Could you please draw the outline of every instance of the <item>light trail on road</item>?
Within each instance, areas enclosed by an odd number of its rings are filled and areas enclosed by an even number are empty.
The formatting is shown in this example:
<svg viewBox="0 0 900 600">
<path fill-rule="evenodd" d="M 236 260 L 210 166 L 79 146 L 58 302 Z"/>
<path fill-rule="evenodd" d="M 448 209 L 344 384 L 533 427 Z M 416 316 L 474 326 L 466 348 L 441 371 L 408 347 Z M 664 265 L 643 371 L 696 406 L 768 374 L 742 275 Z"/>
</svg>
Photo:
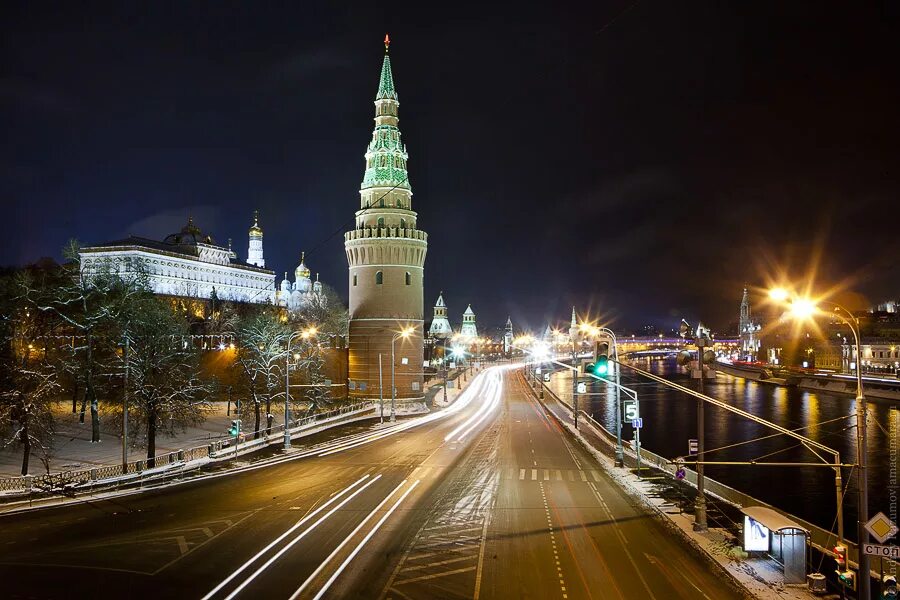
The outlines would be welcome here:
<svg viewBox="0 0 900 600">
<path fill-rule="evenodd" d="M 401 496 L 381 518 L 342 563 L 316 595 L 314 600 L 320 600 L 325 593 L 338 577 L 365 545 L 397 508 L 415 488 L 419 485 L 420 481 L 416 480 Z M 295 593 L 291 600 L 297 597 Z"/>
<path fill-rule="evenodd" d="M 201 600 L 208 600 L 242 572 L 272 548 L 294 531 L 313 518 L 320 512 L 344 495 L 370 477 L 370 475 L 366 474 L 355 482 L 334 495 L 327 501 L 299 521 L 247 561 L 206 595 Z"/>
</svg>

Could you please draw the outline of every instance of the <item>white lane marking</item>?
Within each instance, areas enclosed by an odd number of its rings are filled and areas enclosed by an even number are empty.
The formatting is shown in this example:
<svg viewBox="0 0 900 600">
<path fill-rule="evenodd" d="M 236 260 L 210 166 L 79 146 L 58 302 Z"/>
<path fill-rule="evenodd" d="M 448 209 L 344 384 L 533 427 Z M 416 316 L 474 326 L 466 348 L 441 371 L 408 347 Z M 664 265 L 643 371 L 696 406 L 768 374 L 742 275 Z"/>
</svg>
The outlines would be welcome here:
<svg viewBox="0 0 900 600">
<path fill-rule="evenodd" d="M 358 489 L 332 508 L 325 514 L 305 529 L 296 537 L 290 542 L 284 546 L 268 560 L 240 585 L 231 592 L 224 600 L 231 600 L 265 570 L 281 557 L 286 552 L 303 538 L 310 532 L 371 485 L 381 478 L 381 473 L 368 481 Z"/>
<path fill-rule="evenodd" d="M 582 482 L 586 482 L 588 481 L 585 472 L 580 470 L 579 473 L 580 473 L 580 477 Z"/>
<path fill-rule="evenodd" d="M 361 478 L 349 486 L 340 491 L 319 507 L 312 512 L 308 514 L 251 558 L 207 594 L 202 600 L 208 600 L 232 580 L 277 544 L 316 515 L 353 488 L 369 478 L 368 473 Z"/>
<path fill-rule="evenodd" d="M 543 479 L 544 481 L 548 481 L 550 480 L 550 476 L 549 471 L 548 469 L 544 469 L 543 472 Z"/>
<path fill-rule="evenodd" d="M 323 571 L 326 566 L 356 535 L 366 524 L 389 500 L 397 491 L 408 482 L 404 480 L 394 488 L 354 529 L 325 559 L 294 593 L 292 598 L 298 597 L 305 588 Z"/>
<path fill-rule="evenodd" d="M 560 470 L 556 470 L 555 472 L 556 476 L 556 481 L 562 481 L 563 479 L 562 474 Z"/>
<path fill-rule="evenodd" d="M 536 481 L 537 479 L 537 469 L 532 469 L 531 472 L 531 479 L 532 481 Z"/>
<path fill-rule="evenodd" d="M 416 480 L 398 499 L 373 527 L 332 575 L 314 598 L 314 600 L 319 600 L 342 572 L 358 553 L 396 509 L 421 481 Z M 291 600 L 295 600 L 296 594 L 291 597 Z"/>
<path fill-rule="evenodd" d="M 525 478 L 526 469 L 522 468 L 520 468 L 519 471 L 519 480 L 524 480 Z"/>
</svg>

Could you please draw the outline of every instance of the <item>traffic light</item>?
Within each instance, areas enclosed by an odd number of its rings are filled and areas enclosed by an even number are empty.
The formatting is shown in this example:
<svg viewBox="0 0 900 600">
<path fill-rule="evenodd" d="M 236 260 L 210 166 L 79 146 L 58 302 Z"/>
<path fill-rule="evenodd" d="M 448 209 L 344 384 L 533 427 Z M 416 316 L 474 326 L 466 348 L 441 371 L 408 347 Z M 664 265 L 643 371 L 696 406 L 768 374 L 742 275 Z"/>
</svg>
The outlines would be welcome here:
<svg viewBox="0 0 900 600">
<path fill-rule="evenodd" d="M 847 547 L 843 545 L 837 545 L 833 548 L 833 552 L 836 563 L 837 571 L 839 572 L 843 571 L 846 566 L 847 552 Z"/>
<path fill-rule="evenodd" d="M 844 588 L 852 591 L 856 591 L 856 573 L 851 570 L 847 570 L 843 571 L 837 571 L 839 582 Z"/>
<path fill-rule="evenodd" d="M 882 583 L 883 597 L 888 599 L 898 598 L 898 591 L 897 578 L 893 575 L 887 574 L 883 576 Z"/>
<path fill-rule="evenodd" d="M 238 420 L 232 420 L 230 429 L 228 431 L 229 435 L 233 436 L 237 436 L 240 431 L 241 422 L 238 418 Z"/>
<path fill-rule="evenodd" d="M 608 376 L 610 371 L 609 358 L 609 350 L 610 346 L 609 342 L 601 341 L 595 343 L 594 352 L 594 362 L 585 364 L 584 369 L 585 374 L 591 374 L 600 377 L 604 377 Z"/>
</svg>

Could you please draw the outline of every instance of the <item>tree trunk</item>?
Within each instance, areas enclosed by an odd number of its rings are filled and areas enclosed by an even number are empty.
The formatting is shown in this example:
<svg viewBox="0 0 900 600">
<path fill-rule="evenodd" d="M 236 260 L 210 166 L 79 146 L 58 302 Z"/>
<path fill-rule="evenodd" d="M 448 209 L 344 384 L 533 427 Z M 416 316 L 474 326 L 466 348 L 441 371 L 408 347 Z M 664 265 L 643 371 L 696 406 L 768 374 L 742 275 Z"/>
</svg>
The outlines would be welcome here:
<svg viewBox="0 0 900 600">
<path fill-rule="evenodd" d="M 89 328 L 86 333 L 86 338 L 87 350 L 86 354 L 87 366 L 85 386 L 90 403 L 91 411 L 92 437 L 91 442 L 94 443 L 100 442 L 100 422 L 99 417 L 98 402 L 93 380 L 93 373 L 92 332 Z"/>
<path fill-rule="evenodd" d="M 157 416 L 155 408 L 155 403 L 151 402 L 148 405 L 147 441 L 147 467 L 152 469 L 155 465 L 155 440 L 157 429 Z"/>
<path fill-rule="evenodd" d="M 79 423 L 84 423 L 87 404 L 87 393 L 82 394 L 82 399 L 80 412 L 79 419 Z"/>
<path fill-rule="evenodd" d="M 79 388 L 78 378 L 75 376 L 74 380 L 72 396 L 72 413 L 75 414 L 77 413 L 77 400 L 80 389 Z"/>
<path fill-rule="evenodd" d="M 266 433 L 267 437 L 271 433 L 271 429 L 273 424 L 273 417 L 271 413 L 271 396 L 267 395 L 266 400 L 266 418 L 267 422 Z"/>
<path fill-rule="evenodd" d="M 23 455 L 21 471 L 21 475 L 24 476 L 28 474 L 29 463 L 31 447 L 28 425 L 29 425 L 29 420 L 27 410 L 23 416 L 21 423 L 20 441 L 23 443 Z"/>
<path fill-rule="evenodd" d="M 92 432 L 92 437 L 91 442 L 94 443 L 100 442 L 100 424 L 98 404 L 98 400 L 95 392 L 92 383 L 88 382 L 86 389 L 86 401 L 89 400 L 90 405 Z M 83 403 L 81 423 L 83 422 L 84 414 L 84 401 Z"/>
<path fill-rule="evenodd" d="M 254 439 L 258 439 L 260 436 L 261 409 L 261 404 L 258 398 L 254 400 L 255 414 Z"/>
</svg>

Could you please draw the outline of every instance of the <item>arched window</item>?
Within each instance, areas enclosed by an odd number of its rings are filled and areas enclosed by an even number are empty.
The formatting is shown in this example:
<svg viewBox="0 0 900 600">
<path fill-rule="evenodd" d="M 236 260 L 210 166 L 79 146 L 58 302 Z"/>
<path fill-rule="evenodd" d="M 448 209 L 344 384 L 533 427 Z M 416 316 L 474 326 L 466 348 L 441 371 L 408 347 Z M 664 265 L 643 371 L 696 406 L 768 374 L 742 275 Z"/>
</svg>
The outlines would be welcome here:
<svg viewBox="0 0 900 600">
<path fill-rule="evenodd" d="M 377 220 L 377 227 L 382 228 L 385 226 L 385 221 L 383 217 L 378 217 Z"/>
<path fill-rule="evenodd" d="M 385 205 L 384 199 L 382 198 L 380 199 L 379 200 L 379 205 L 380 207 L 384 207 Z"/>
<path fill-rule="evenodd" d="M 411 285 L 411 274 L 408 272 L 406 272 L 405 277 L 405 283 L 407 286 Z"/>
<path fill-rule="evenodd" d="M 401 218 L 400 223 L 400 227 L 401 229 L 405 229 L 406 227 L 406 223 L 405 219 Z"/>
<path fill-rule="evenodd" d="M 375 282 L 378 286 L 379 285 L 383 284 L 383 272 L 381 271 L 377 271 L 375 275 Z"/>
<path fill-rule="evenodd" d="M 357 276 L 355 273 L 353 276 L 353 286 L 357 286 Z"/>
</svg>

